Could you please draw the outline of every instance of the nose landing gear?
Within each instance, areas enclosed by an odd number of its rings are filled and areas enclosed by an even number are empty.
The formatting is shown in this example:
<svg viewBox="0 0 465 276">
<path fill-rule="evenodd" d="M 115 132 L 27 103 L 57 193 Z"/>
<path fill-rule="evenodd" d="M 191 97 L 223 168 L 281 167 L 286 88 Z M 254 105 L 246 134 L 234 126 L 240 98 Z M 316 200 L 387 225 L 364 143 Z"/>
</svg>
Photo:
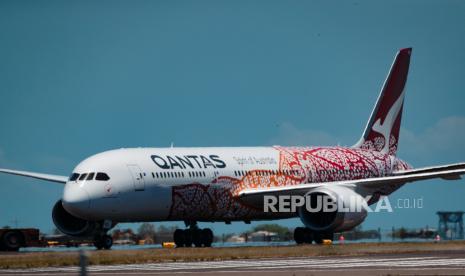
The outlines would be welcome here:
<svg viewBox="0 0 465 276">
<path fill-rule="evenodd" d="M 111 248 L 113 244 L 113 240 L 111 236 L 107 234 L 103 234 L 105 235 L 101 235 L 94 237 L 94 245 L 98 250 L 105 249 L 107 250 Z"/>
<path fill-rule="evenodd" d="M 213 240 L 213 233 L 211 229 L 207 228 L 202 229 L 198 228 L 197 223 L 185 223 L 190 227 L 187 229 L 176 229 L 173 236 L 174 241 L 177 247 L 191 247 L 193 244 L 196 247 L 211 247 Z"/>
<path fill-rule="evenodd" d="M 100 229 L 94 237 L 94 241 L 93 243 L 97 250 L 105 249 L 108 250 L 112 247 L 113 243 L 113 240 L 111 236 L 107 234 L 108 231 L 116 225 L 116 223 L 114 223 L 110 220 L 104 220 L 100 228 L 98 229 Z"/>
</svg>

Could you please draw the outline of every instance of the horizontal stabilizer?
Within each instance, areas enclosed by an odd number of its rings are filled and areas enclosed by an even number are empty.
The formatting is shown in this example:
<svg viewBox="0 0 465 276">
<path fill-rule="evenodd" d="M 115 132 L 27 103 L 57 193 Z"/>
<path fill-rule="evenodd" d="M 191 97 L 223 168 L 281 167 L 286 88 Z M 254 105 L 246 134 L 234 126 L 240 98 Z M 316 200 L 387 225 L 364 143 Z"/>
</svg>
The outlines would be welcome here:
<svg viewBox="0 0 465 276">
<path fill-rule="evenodd" d="M 437 172 L 451 170 L 465 169 L 465 163 L 458 163 L 454 164 L 451 164 L 439 166 L 428 167 L 403 171 L 400 171 L 394 172 L 394 175 L 409 175 L 421 173 Z"/>
</svg>

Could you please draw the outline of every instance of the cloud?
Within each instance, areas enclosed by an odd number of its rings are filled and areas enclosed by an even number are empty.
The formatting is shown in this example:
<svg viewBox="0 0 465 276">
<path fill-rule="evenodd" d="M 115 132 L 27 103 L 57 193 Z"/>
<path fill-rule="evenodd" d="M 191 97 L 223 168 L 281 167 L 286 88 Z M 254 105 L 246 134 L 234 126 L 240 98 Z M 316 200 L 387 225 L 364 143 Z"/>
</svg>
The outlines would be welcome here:
<svg viewBox="0 0 465 276">
<path fill-rule="evenodd" d="M 268 143 L 274 145 L 293 146 L 316 145 L 334 145 L 338 144 L 339 140 L 335 137 L 330 134 L 323 131 L 299 129 L 292 124 L 287 122 L 279 124 L 279 131 L 276 137 L 272 138 Z"/>
<path fill-rule="evenodd" d="M 459 116 L 452 116 L 450 117 L 442 118 L 437 123 L 430 127 L 419 133 L 415 133 L 407 129 L 402 128 L 400 140 L 400 153 L 403 154 L 415 156 L 417 158 L 435 158 L 439 156 L 443 160 L 465 159 L 465 117 Z"/>
</svg>

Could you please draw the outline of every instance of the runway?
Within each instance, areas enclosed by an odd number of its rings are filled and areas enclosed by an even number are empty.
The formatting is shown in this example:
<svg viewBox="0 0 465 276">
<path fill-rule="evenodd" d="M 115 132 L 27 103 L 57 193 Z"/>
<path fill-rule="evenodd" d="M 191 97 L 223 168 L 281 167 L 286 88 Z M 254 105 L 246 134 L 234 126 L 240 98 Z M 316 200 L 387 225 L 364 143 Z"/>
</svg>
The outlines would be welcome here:
<svg viewBox="0 0 465 276">
<path fill-rule="evenodd" d="M 171 262 L 159 263 L 88 266 L 89 275 L 167 275 L 178 274 L 201 275 L 207 274 L 214 275 L 254 275 L 258 274 L 269 275 L 340 275 L 343 271 L 344 275 L 449 275 L 465 275 L 465 253 L 434 252 L 436 253 L 412 254 L 403 254 L 381 255 L 358 257 L 337 256 L 329 257 L 293 258 L 275 259 L 255 259 L 195 262 Z M 79 267 L 48 267 L 45 268 L 0 270 L 0 275 L 48 275 L 52 274 L 63 275 L 78 275 Z"/>
</svg>

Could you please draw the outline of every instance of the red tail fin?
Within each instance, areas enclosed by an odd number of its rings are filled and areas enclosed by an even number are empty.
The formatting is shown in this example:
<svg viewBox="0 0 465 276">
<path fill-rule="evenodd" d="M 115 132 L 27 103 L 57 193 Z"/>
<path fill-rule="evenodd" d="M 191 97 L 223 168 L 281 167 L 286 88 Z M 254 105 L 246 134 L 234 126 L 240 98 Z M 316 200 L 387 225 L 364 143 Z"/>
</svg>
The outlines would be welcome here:
<svg viewBox="0 0 465 276">
<path fill-rule="evenodd" d="M 395 155 L 398 147 L 399 133 L 401 121 L 404 97 L 404 90 L 408 73 L 412 48 L 400 49 L 396 56 L 384 84 L 376 104 L 373 110 L 364 132 L 360 140 L 354 147 L 356 147 L 378 151 Z"/>
</svg>

